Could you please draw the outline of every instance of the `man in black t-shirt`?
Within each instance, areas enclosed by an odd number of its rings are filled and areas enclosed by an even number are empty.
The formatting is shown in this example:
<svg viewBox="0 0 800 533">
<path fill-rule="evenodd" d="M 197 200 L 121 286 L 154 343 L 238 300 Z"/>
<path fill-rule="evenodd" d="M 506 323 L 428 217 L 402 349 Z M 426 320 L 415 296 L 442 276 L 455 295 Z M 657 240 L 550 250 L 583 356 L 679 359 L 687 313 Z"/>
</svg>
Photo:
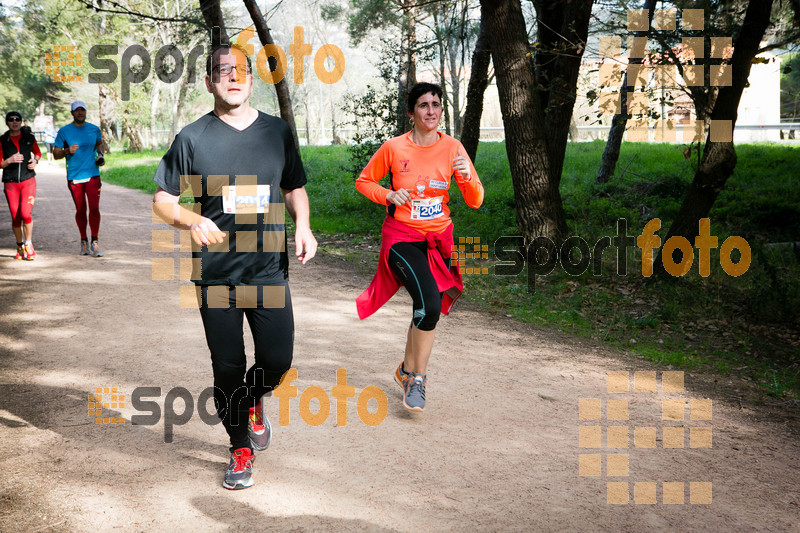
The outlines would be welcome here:
<svg viewBox="0 0 800 533">
<path fill-rule="evenodd" d="M 154 197 L 154 211 L 172 226 L 190 231 L 193 241 L 193 279 L 197 286 L 198 302 L 212 361 L 215 406 L 231 441 L 231 458 L 223 482 L 224 488 L 237 489 L 251 487 L 253 451 L 266 449 L 271 439 L 271 426 L 262 408 L 262 397 L 276 387 L 292 362 L 294 327 L 288 280 L 288 260 L 285 229 L 284 205 L 295 222 L 296 257 L 304 264 L 315 256 L 317 245 L 309 226 L 309 204 L 305 188 L 306 176 L 290 130 L 283 120 L 257 111 L 249 105 L 253 82 L 249 58 L 235 46 L 215 47 L 207 59 L 206 87 L 215 99 L 214 111 L 182 129 L 159 165 L 154 178 L 159 187 Z M 246 315 L 255 343 L 255 363 L 247 369 L 243 338 L 243 319 Z M 180 195 L 190 186 L 196 208 L 191 211 L 178 204 Z"/>
</svg>

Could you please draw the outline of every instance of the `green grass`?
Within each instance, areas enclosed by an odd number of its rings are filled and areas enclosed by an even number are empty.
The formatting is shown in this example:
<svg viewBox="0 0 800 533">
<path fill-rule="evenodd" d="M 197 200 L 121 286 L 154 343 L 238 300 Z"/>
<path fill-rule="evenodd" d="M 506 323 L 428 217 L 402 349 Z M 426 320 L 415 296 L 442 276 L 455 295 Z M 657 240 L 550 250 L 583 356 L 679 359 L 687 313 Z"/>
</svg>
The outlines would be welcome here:
<svg viewBox="0 0 800 533">
<path fill-rule="evenodd" d="M 148 151 L 137 153 L 128 153 L 119 151 L 106 154 L 106 164 L 102 172 L 102 180 L 129 188 L 140 190 L 150 193 L 155 193 L 157 187 L 153 179 L 158 163 L 165 152 L 156 152 Z"/>
<path fill-rule="evenodd" d="M 763 391 L 777 397 L 798 398 L 800 390 L 800 256 L 789 248 L 766 246 L 770 243 L 800 241 L 800 147 L 764 144 L 737 145 L 738 164 L 710 213 L 711 231 L 722 242 L 730 235 L 744 236 L 752 248 L 752 263 L 747 273 L 737 279 L 723 273 L 717 251 L 712 251 L 712 273 L 707 279 L 698 276 L 697 253 L 691 271 L 683 277 L 649 281 L 642 276 L 640 251 L 636 248 L 626 251 L 627 273 L 619 275 L 615 249 L 609 248 L 602 254 L 602 275 L 594 276 L 591 268 L 575 277 L 560 268 L 529 283 L 526 269 L 516 276 L 465 275 L 465 297 L 515 319 L 605 342 L 630 354 L 668 367 L 744 375 L 761 385 Z M 604 142 L 569 144 L 560 188 L 571 234 L 584 238 L 591 248 L 602 236 L 615 236 L 618 218 L 627 220 L 629 235 L 638 235 L 647 220 L 660 217 L 662 238 L 674 218 L 694 174 L 697 159 L 685 160 L 682 145 L 623 143 L 616 175 L 606 184 L 594 184 Z M 323 242 L 322 251 L 340 255 L 360 268 L 369 267 L 376 257 L 354 245 L 378 237 L 386 209 L 367 200 L 355 190 L 353 176 L 343 169 L 347 167 L 347 147 L 302 147 L 301 152 L 309 179 L 307 187 L 312 207 L 312 227 Z M 489 246 L 490 260 L 465 260 L 467 267 L 486 267 L 492 275 L 496 259 L 491 255 L 492 245 L 499 236 L 517 235 L 513 191 L 504 143 L 481 143 L 475 165 L 486 190 L 486 199 L 478 211 L 467 207 L 453 185 L 450 206 L 458 237 L 476 237 Z M 152 179 L 160 154 L 109 154 L 104 180 L 151 192 L 155 189 Z"/>
<path fill-rule="evenodd" d="M 368 201 L 354 189 L 354 181 L 348 172 L 343 169 L 346 159 L 346 148 L 339 146 L 302 147 L 301 154 L 309 181 L 306 187 L 312 204 L 311 221 L 312 228 L 316 231 L 332 234 L 344 232 L 365 235 L 380 233 L 380 226 L 385 214 L 380 212 L 376 205 Z"/>
</svg>

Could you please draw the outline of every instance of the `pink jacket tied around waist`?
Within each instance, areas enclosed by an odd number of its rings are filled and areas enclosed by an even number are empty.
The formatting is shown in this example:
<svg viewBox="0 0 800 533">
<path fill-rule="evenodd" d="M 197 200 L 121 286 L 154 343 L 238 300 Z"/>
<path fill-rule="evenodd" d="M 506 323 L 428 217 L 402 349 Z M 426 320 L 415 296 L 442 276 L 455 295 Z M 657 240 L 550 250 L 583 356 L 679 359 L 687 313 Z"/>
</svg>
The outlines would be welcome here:
<svg viewBox="0 0 800 533">
<path fill-rule="evenodd" d="M 389 251 L 392 245 L 399 242 L 426 242 L 429 265 L 440 292 L 444 293 L 441 312 L 446 315 L 451 311 L 454 304 L 463 292 L 463 283 L 457 259 L 453 257 L 449 270 L 443 258 L 450 258 L 454 243 L 452 222 L 442 233 L 422 233 L 392 218 L 386 217 L 382 229 L 382 242 L 377 271 L 368 288 L 357 297 L 356 302 L 359 318 L 363 320 L 378 310 L 395 294 L 402 285 L 391 270 L 388 261 Z"/>
</svg>

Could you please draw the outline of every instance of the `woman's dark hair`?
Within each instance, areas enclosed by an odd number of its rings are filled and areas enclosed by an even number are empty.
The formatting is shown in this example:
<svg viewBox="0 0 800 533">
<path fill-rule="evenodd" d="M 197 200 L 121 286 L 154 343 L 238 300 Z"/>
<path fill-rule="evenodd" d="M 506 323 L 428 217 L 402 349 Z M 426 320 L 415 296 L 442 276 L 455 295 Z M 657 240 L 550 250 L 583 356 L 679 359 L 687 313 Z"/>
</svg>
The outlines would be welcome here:
<svg viewBox="0 0 800 533">
<path fill-rule="evenodd" d="M 20 113 L 16 111 L 11 111 L 6 114 L 5 118 L 5 122 L 7 123 L 11 117 L 18 117 L 21 122 L 22 118 L 22 117 Z"/>
<path fill-rule="evenodd" d="M 428 93 L 432 93 L 437 96 L 442 100 L 443 96 L 442 88 L 439 85 L 425 82 L 415 84 L 409 91 L 407 99 L 407 112 L 413 114 L 416 102 L 422 96 Z"/>
</svg>

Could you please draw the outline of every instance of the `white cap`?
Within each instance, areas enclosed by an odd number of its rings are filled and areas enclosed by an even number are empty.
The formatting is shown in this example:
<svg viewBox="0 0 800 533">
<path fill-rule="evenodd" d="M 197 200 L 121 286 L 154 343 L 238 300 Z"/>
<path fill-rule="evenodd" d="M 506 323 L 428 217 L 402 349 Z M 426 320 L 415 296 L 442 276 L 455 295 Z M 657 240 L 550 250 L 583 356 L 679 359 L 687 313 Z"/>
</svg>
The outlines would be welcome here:
<svg viewBox="0 0 800 533">
<path fill-rule="evenodd" d="M 71 105 L 71 111 L 74 111 L 79 108 L 84 108 L 82 109 L 86 110 L 86 105 L 83 101 L 77 100 L 79 101 L 74 101 Z"/>
</svg>

